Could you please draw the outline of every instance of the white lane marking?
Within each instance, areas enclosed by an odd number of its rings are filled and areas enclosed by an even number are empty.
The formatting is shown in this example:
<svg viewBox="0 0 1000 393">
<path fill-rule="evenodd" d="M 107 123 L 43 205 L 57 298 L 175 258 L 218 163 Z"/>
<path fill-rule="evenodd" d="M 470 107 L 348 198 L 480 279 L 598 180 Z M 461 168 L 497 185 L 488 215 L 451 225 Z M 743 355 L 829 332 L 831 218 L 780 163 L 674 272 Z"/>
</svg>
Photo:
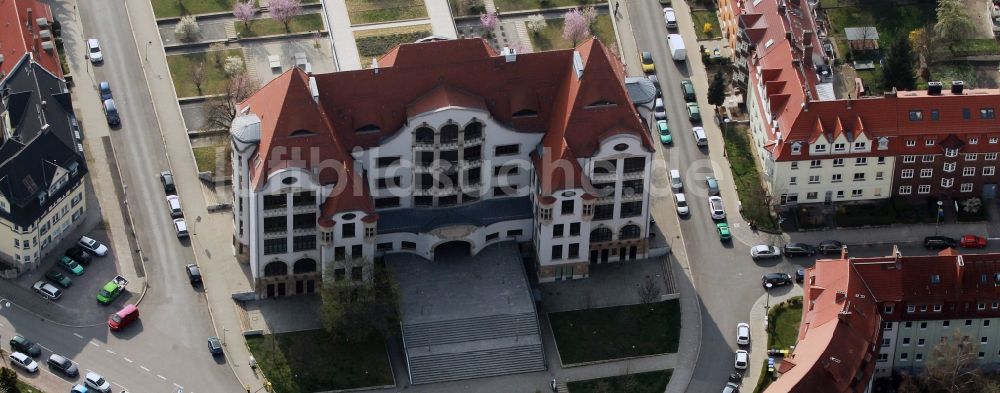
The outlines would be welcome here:
<svg viewBox="0 0 1000 393">
<path fill-rule="evenodd" d="M 113 384 L 118 386 L 119 387 L 123 389 L 123 391 L 127 391 L 127 388 L 126 387 L 122 385 L 117 383 L 113 383 Z"/>
<path fill-rule="evenodd" d="M 74 336 L 78 338 L 82 339 L 85 338 L 81 335 L 77 333 L 73 333 Z"/>
<path fill-rule="evenodd" d="M 129 363 L 133 363 L 134 362 L 130 359 L 126 357 L 123 357 L 123 359 Z"/>
<path fill-rule="evenodd" d="M 183 389 L 183 386 L 180 385 L 176 383 L 173 383 L 173 385 L 179 389 Z"/>
<path fill-rule="evenodd" d="M 159 374 L 155 375 L 162 380 L 164 380 L 165 382 L 166 378 L 165 377 Z"/>
<path fill-rule="evenodd" d="M 50 349 L 44 346 L 39 345 L 41 348 L 54 353 L 55 352 Z"/>
<path fill-rule="evenodd" d="M 110 354 L 116 354 L 116 353 L 110 350 L 111 349 L 106 349 L 106 352 Z"/>
<path fill-rule="evenodd" d="M 149 369 L 144 366 L 140 365 L 140 368 L 145 371 L 148 372 L 151 370 Z"/>
<path fill-rule="evenodd" d="M 99 347 L 100 345 L 93 341 L 89 341 L 89 345 L 90 344 L 96 347 Z"/>
</svg>

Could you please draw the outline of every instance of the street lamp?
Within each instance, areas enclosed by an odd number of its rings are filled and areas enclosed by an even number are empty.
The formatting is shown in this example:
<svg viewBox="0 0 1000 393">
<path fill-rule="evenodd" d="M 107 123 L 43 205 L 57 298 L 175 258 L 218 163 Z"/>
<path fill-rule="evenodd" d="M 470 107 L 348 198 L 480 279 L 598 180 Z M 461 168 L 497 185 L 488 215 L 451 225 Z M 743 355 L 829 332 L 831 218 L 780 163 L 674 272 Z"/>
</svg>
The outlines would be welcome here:
<svg viewBox="0 0 1000 393">
<path fill-rule="evenodd" d="M 771 282 L 765 283 L 766 300 L 764 308 L 765 310 L 764 320 L 764 324 L 765 330 L 768 326 L 769 322 L 769 314 L 768 316 L 769 304 L 770 290 L 774 285 Z"/>
<path fill-rule="evenodd" d="M 148 41 L 145 47 L 145 60 L 148 64 L 148 54 L 149 48 L 152 43 L 151 39 L 150 41 Z"/>
<path fill-rule="evenodd" d="M 943 209 L 943 201 L 938 200 L 937 203 L 938 208 L 937 211 L 937 217 L 935 227 L 935 235 L 938 235 L 938 231 L 940 222 L 944 214 Z"/>
</svg>

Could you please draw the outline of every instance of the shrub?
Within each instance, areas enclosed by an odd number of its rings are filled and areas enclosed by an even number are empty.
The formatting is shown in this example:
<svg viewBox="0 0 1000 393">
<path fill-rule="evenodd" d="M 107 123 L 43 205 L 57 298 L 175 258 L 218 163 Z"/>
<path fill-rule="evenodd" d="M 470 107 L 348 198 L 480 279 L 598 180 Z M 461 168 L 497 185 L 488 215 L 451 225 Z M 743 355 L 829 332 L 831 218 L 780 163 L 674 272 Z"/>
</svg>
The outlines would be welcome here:
<svg viewBox="0 0 1000 393">
<path fill-rule="evenodd" d="M 231 56 L 226 58 L 224 67 L 224 72 L 228 75 L 234 75 L 244 70 L 244 64 L 243 59 L 239 56 Z"/>
<path fill-rule="evenodd" d="M 362 37 L 357 37 L 356 39 L 359 55 L 364 58 L 377 57 L 383 55 L 398 44 L 412 42 L 431 34 L 430 31 L 416 31 L 418 32 L 400 33 Z"/>
<path fill-rule="evenodd" d="M 198 37 L 200 33 L 200 27 L 195 17 L 190 15 L 181 18 L 177 24 L 174 31 L 177 38 L 178 39 L 185 42 L 195 41 Z"/>
</svg>

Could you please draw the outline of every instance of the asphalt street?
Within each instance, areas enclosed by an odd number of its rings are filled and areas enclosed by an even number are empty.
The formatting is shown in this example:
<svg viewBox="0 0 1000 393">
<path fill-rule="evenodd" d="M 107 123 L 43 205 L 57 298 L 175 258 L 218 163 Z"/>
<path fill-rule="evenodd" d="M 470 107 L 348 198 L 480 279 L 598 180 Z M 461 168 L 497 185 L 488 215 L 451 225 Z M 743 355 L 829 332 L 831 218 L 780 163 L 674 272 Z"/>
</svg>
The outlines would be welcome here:
<svg viewBox="0 0 1000 393">
<path fill-rule="evenodd" d="M 105 59 L 104 64 L 88 65 L 86 74 L 75 76 L 74 97 L 82 90 L 96 90 L 97 81 L 109 80 L 121 115 L 122 125 L 110 131 L 120 167 L 144 260 L 148 289 L 140 305 L 141 318 L 120 333 L 110 333 L 104 324 L 83 328 L 70 328 L 52 324 L 16 307 L 0 307 L 0 336 L 9 337 L 16 332 L 27 336 L 47 348 L 40 359 L 44 361 L 50 351 L 64 355 L 79 363 L 82 370 L 94 370 L 122 389 L 129 388 L 134 392 L 234 392 L 244 390 L 226 363 L 225 357 L 213 358 L 207 351 L 206 338 L 214 333 L 203 292 L 190 286 L 182 266 L 195 260 L 188 243 L 179 241 L 174 232 L 158 175 L 159 171 L 168 169 L 163 140 L 143 74 L 141 46 L 137 46 L 123 5 L 93 0 L 51 2 L 55 13 L 64 15 L 64 32 L 64 41 L 68 53 L 84 54 L 85 38 L 99 38 Z M 84 130 L 105 127 L 101 111 L 83 111 L 77 108 Z M 75 18 L 74 9 L 81 19 L 68 22 L 65 18 Z M 137 293 L 142 289 L 129 287 L 130 291 Z M 92 91 L 83 95 L 97 98 Z M 90 292 L 79 296 L 94 297 Z M 91 168 L 102 172 L 108 168 Z M 72 383 L 66 380 L 66 391 Z M 94 190 L 99 193 L 114 190 Z"/>
</svg>

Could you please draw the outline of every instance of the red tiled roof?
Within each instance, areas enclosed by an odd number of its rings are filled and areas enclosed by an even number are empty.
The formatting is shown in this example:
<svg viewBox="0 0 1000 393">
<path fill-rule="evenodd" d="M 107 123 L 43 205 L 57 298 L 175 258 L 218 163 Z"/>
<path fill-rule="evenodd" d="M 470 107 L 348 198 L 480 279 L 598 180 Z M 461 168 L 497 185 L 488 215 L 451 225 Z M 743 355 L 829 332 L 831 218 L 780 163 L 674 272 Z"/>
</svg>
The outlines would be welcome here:
<svg viewBox="0 0 1000 393">
<path fill-rule="evenodd" d="M 26 53 L 31 53 L 34 60 L 55 75 L 62 77 L 62 71 L 58 55 L 54 46 L 54 35 L 50 39 L 53 43 L 53 48 L 50 52 L 42 49 L 42 40 L 39 35 L 39 28 L 35 22 L 37 18 L 45 17 L 49 22 L 53 21 L 51 11 L 48 5 L 36 0 L 0 0 L 0 54 L 5 58 L 0 67 L 0 74 L 5 75 L 15 66 L 20 58 Z M 28 9 L 32 11 L 29 19 Z"/>
</svg>

